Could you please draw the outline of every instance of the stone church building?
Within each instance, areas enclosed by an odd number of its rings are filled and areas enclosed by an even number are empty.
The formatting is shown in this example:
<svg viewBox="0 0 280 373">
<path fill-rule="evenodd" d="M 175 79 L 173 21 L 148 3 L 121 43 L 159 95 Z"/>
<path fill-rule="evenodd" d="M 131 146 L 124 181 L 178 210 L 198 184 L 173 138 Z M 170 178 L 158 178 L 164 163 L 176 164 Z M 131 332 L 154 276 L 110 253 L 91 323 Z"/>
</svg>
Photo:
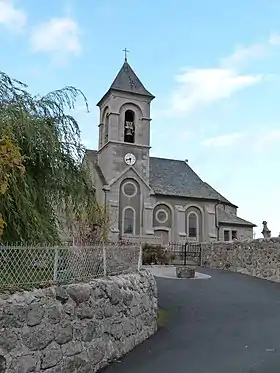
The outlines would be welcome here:
<svg viewBox="0 0 280 373">
<path fill-rule="evenodd" d="M 99 137 L 98 150 L 87 150 L 84 161 L 93 177 L 98 202 L 106 205 L 111 214 L 110 229 L 111 240 L 126 236 L 134 236 L 149 237 L 160 236 L 165 243 L 170 242 L 187 241 L 207 242 L 217 240 L 230 241 L 234 239 L 244 239 L 253 238 L 253 229 L 255 225 L 237 216 L 237 207 L 200 178 L 184 160 L 168 159 L 150 156 L 150 127 L 151 123 L 150 110 L 152 101 L 155 97 L 146 89 L 126 60 L 109 89 L 97 104 L 100 110 Z"/>
</svg>

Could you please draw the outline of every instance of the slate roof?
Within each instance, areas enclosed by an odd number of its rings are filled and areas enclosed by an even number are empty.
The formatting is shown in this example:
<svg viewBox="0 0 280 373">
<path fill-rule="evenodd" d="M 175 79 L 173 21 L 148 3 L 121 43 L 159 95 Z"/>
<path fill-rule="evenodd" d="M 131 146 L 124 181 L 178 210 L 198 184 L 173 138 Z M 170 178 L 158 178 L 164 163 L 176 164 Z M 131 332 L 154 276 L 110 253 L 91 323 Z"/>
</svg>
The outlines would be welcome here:
<svg viewBox="0 0 280 373">
<path fill-rule="evenodd" d="M 197 198 L 215 200 L 220 201 L 235 206 L 228 200 L 214 189 L 208 184 L 202 181 L 199 177 L 185 161 L 161 158 L 154 157 L 150 157 L 150 186 L 156 194 L 172 196 Z M 87 150 L 87 152 L 91 157 L 94 163 L 96 161 L 97 150 Z"/>
<path fill-rule="evenodd" d="M 150 157 L 150 185 L 156 194 L 184 197 L 188 197 L 217 200 L 232 205 L 233 204 L 209 185 L 200 179 L 200 178 L 185 161 L 152 157 Z"/>
<path fill-rule="evenodd" d="M 245 226 L 256 227 L 256 225 L 239 217 L 224 210 L 219 209 L 218 212 L 218 219 L 219 223 L 223 224 L 223 223 L 232 225 Z"/>
<path fill-rule="evenodd" d="M 131 67 L 127 61 L 125 61 L 116 77 L 110 87 L 108 91 L 105 95 L 111 90 L 126 92 L 142 95 L 147 96 L 153 99 L 155 96 L 150 93 L 145 87 Z M 97 105 L 99 105 L 100 101 L 99 102 Z"/>
<path fill-rule="evenodd" d="M 92 162 L 95 169 L 103 185 L 106 185 L 107 183 L 107 182 L 103 173 L 101 169 L 97 163 L 97 151 L 95 150 L 91 150 L 87 149 L 85 155 L 85 157 L 89 157 Z"/>
</svg>

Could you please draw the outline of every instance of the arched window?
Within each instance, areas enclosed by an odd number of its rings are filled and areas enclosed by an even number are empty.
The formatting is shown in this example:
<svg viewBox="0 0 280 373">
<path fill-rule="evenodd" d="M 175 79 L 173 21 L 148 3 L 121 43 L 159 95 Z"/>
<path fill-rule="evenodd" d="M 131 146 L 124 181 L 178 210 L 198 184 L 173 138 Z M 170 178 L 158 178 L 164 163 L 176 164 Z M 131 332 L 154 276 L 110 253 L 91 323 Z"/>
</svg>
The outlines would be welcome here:
<svg viewBox="0 0 280 373">
<path fill-rule="evenodd" d="M 130 143 L 134 143 L 135 141 L 135 115 L 133 111 L 131 110 L 127 110 L 126 112 L 125 110 L 124 129 L 124 141 Z"/>
<path fill-rule="evenodd" d="M 106 114 L 105 121 L 104 137 L 104 143 L 106 144 L 108 141 L 109 124 L 109 114 Z"/>
<path fill-rule="evenodd" d="M 196 214 L 194 213 L 190 213 L 188 216 L 188 234 L 189 238 L 197 238 L 197 237 L 198 231 L 197 233 L 198 227 L 198 218 Z"/>
<path fill-rule="evenodd" d="M 135 213 L 134 209 L 130 208 L 131 207 L 126 207 L 123 212 L 124 216 L 123 217 L 123 232 L 124 234 L 133 235 L 135 234 Z"/>
</svg>

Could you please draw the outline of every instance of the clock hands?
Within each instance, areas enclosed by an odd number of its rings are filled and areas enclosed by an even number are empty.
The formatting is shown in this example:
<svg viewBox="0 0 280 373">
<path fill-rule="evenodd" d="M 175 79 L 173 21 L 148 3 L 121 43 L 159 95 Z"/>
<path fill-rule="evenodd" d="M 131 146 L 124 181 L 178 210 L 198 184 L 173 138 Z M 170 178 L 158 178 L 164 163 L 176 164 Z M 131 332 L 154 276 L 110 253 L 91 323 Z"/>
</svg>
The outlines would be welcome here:
<svg viewBox="0 0 280 373">
<path fill-rule="evenodd" d="M 124 158 L 126 164 L 127 163 L 129 165 L 133 165 L 135 162 L 135 156 L 133 154 L 127 153 Z"/>
</svg>

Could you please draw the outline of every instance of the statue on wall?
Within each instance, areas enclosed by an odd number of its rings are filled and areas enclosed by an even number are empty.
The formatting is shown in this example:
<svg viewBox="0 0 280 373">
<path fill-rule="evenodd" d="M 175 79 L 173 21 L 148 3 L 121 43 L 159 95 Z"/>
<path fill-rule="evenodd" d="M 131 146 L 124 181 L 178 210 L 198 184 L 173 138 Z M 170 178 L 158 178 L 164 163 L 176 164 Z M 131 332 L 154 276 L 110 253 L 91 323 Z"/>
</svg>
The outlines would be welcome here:
<svg viewBox="0 0 280 373">
<path fill-rule="evenodd" d="M 267 222 L 265 221 L 262 222 L 263 225 L 263 229 L 261 233 L 262 233 L 264 238 L 270 238 L 271 236 L 271 232 L 268 228 L 267 226 Z"/>
</svg>

